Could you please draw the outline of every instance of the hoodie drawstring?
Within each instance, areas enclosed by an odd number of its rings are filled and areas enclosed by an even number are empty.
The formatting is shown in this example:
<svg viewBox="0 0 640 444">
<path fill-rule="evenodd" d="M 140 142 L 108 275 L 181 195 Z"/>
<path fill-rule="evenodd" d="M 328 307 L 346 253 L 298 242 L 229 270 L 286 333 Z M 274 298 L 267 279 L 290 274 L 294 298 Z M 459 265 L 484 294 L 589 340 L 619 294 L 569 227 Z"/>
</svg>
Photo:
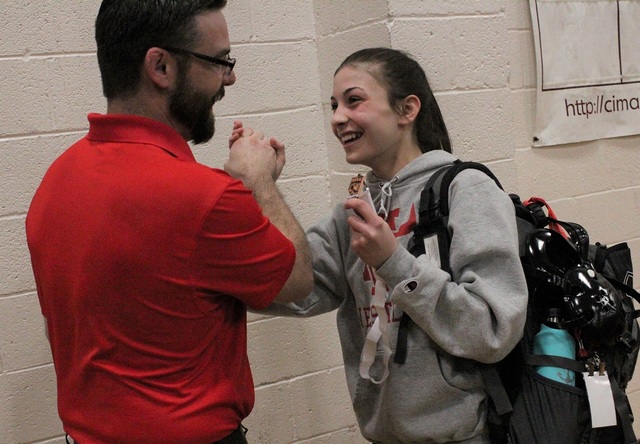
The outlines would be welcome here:
<svg viewBox="0 0 640 444">
<path fill-rule="evenodd" d="M 392 184 L 398 180 L 398 176 L 396 176 L 390 181 L 380 185 L 381 191 L 380 206 L 377 213 L 387 221 L 388 215 L 388 210 L 393 192 L 392 189 Z"/>
</svg>

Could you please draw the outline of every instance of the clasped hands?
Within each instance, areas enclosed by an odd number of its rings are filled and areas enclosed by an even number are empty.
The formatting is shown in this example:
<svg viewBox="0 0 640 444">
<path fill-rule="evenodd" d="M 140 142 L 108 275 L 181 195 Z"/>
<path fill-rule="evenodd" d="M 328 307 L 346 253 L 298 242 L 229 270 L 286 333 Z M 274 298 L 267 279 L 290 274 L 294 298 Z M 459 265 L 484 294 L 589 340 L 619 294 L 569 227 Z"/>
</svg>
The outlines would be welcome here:
<svg viewBox="0 0 640 444">
<path fill-rule="evenodd" d="M 224 166 L 225 171 L 233 177 L 241 180 L 249 187 L 256 182 L 268 179 L 275 181 L 280 175 L 285 164 L 285 145 L 273 137 L 267 139 L 261 131 L 256 131 L 250 127 L 244 127 L 241 121 L 234 121 L 232 133 L 229 139 L 229 157 Z"/>
<path fill-rule="evenodd" d="M 269 179 L 275 181 L 280 175 L 285 164 L 285 147 L 283 143 L 272 137 L 267 140 L 262 132 L 256 131 L 249 127 L 244 127 L 241 121 L 235 121 L 229 141 L 230 154 L 224 166 L 225 171 L 233 177 L 241 180 L 250 188 L 262 180 Z M 348 199 L 345 205 L 345 209 L 352 209 L 361 216 L 350 216 L 347 221 L 351 230 L 351 247 L 366 264 L 376 269 L 383 265 L 392 254 L 398 246 L 398 242 L 387 223 L 382 219 L 368 203 L 359 199 Z"/>
</svg>

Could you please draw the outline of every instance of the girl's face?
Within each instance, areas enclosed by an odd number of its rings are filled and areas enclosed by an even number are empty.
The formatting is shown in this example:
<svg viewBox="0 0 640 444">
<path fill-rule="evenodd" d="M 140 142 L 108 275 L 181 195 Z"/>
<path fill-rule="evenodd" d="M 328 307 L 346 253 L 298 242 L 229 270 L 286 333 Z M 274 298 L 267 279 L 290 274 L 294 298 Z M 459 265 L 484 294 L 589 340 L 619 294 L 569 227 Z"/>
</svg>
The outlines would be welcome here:
<svg viewBox="0 0 640 444">
<path fill-rule="evenodd" d="M 346 66 L 335 75 L 331 100 L 333 115 L 331 122 L 333 132 L 344 148 L 347 162 L 351 164 L 360 164 L 370 167 L 378 177 L 389 179 L 395 174 L 399 153 L 406 141 L 407 131 L 412 132 L 403 122 L 403 118 L 390 106 L 386 89 L 364 69 L 356 67 Z"/>
</svg>

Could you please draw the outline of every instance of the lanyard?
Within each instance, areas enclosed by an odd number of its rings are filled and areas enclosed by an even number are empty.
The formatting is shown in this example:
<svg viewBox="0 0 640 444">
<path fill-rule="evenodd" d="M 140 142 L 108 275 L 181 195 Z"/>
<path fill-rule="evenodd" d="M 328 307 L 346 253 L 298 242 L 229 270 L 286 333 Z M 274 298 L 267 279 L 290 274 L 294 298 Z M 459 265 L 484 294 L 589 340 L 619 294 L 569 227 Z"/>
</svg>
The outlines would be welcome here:
<svg viewBox="0 0 640 444">
<path fill-rule="evenodd" d="M 389 345 L 388 328 L 388 318 L 385 305 L 387 293 L 386 286 L 386 282 L 373 272 L 375 283 L 375 288 L 372 302 L 377 314 L 375 320 L 366 337 L 361 356 L 361 360 L 359 369 L 361 377 L 369 380 L 376 384 L 380 384 L 385 381 L 389 374 L 388 364 L 392 351 Z M 369 372 L 372 365 L 375 360 L 378 344 L 382 338 L 384 372 L 381 378 L 377 380 L 370 376 Z"/>
</svg>

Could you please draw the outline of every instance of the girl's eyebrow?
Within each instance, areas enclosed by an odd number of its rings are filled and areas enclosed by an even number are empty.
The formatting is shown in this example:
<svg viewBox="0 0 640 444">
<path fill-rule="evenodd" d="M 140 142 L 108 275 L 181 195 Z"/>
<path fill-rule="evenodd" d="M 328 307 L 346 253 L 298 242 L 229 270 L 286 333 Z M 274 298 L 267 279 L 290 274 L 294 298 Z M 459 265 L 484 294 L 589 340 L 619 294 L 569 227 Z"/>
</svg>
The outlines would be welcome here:
<svg viewBox="0 0 640 444">
<path fill-rule="evenodd" d="M 347 94 L 357 89 L 362 90 L 364 89 L 358 86 L 352 86 L 354 87 L 347 88 L 343 93 L 343 95 Z"/>
<path fill-rule="evenodd" d="M 364 91 L 363 88 L 362 88 L 358 86 L 354 86 L 348 88 L 343 91 L 342 96 L 346 95 L 355 90 L 360 90 Z M 335 96 L 331 96 L 330 100 L 335 100 Z"/>
</svg>

